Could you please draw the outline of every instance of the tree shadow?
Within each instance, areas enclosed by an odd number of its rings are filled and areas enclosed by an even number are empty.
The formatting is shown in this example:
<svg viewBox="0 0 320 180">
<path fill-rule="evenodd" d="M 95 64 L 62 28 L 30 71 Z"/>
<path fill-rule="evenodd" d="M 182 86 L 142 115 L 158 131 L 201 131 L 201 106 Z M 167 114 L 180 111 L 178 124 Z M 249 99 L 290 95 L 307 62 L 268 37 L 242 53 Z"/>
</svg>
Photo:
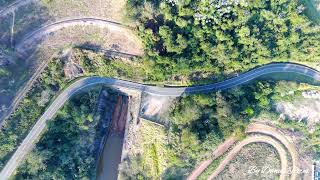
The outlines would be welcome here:
<svg viewBox="0 0 320 180">
<path fill-rule="evenodd" d="M 219 126 L 217 119 L 213 117 L 208 114 L 203 114 L 200 118 L 195 121 L 194 120 L 191 124 L 191 132 L 192 132 L 197 135 L 199 140 L 202 142 L 206 139 L 209 134 L 212 133 L 216 134 L 218 137 L 223 138 L 223 134 L 220 129 Z"/>
</svg>

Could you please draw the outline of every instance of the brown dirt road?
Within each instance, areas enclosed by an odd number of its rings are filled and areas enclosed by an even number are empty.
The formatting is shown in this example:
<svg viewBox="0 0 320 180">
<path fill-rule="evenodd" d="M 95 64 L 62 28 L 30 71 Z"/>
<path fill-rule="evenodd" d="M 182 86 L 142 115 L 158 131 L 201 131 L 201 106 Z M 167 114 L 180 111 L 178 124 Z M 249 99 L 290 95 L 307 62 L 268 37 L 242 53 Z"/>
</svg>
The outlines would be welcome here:
<svg viewBox="0 0 320 180">
<path fill-rule="evenodd" d="M 287 139 L 280 131 L 275 128 L 261 123 L 256 122 L 251 124 L 247 127 L 246 134 L 262 134 L 256 139 L 249 137 L 241 142 L 233 149 L 231 151 L 223 162 L 219 166 L 210 176 L 211 179 L 217 176 L 224 168 L 236 155 L 242 147 L 248 144 L 256 142 L 263 142 L 273 145 L 279 153 L 281 162 L 281 167 L 286 166 L 287 168 L 287 159 L 284 159 L 281 154 L 284 150 L 281 144 L 285 147 L 291 157 L 292 161 L 292 169 L 291 173 L 286 171 L 289 169 L 283 170 L 282 169 L 280 178 L 286 178 L 290 174 L 292 180 L 296 180 L 298 175 L 299 165 L 299 158 L 298 153 L 295 148 L 294 144 Z M 236 142 L 235 138 L 231 137 L 224 142 L 220 145 L 218 147 L 212 154 L 212 158 L 211 158 L 200 163 L 200 165 L 188 176 L 187 180 L 194 180 L 211 164 L 213 160 L 222 155 Z M 279 147 L 278 141 L 281 143 Z M 278 140 L 275 142 L 273 141 Z"/>
<path fill-rule="evenodd" d="M 231 137 L 229 138 L 217 147 L 217 148 L 212 154 L 210 159 L 202 161 L 198 166 L 187 178 L 187 180 L 193 180 L 197 178 L 215 159 L 222 155 L 226 152 L 227 152 L 230 147 L 236 142 L 236 138 L 235 137 Z"/>
<path fill-rule="evenodd" d="M 282 143 L 286 148 L 290 155 L 292 159 L 292 169 L 291 178 L 292 180 L 296 180 L 298 175 L 299 165 L 299 156 L 297 151 L 293 143 L 289 142 L 289 141 L 284 135 L 280 133 L 280 131 L 273 127 L 260 123 L 253 123 L 249 125 L 246 132 L 249 133 L 259 133 L 274 137 L 276 139 Z"/>
<path fill-rule="evenodd" d="M 234 147 L 226 157 L 209 177 L 208 179 L 212 180 L 213 179 L 222 172 L 225 168 L 230 162 L 240 151 L 243 147 L 249 144 L 254 143 L 266 143 L 272 145 L 276 150 L 279 154 L 280 158 L 281 166 L 280 180 L 285 180 L 288 174 L 287 169 L 288 171 L 288 163 L 287 156 L 286 152 L 282 146 L 282 145 L 272 138 L 268 136 L 262 135 L 258 135 L 260 136 L 253 136 L 249 137 L 242 141 Z"/>
</svg>

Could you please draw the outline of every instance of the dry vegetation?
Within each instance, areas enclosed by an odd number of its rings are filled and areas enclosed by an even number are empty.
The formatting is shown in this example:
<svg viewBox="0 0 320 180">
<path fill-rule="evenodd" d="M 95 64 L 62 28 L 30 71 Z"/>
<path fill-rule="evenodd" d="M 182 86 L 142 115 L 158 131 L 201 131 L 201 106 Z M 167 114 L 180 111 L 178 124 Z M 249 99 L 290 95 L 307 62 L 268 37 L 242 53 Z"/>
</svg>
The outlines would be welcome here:
<svg viewBox="0 0 320 180">
<path fill-rule="evenodd" d="M 0 116 L 7 109 L 14 98 L 18 90 L 25 85 L 25 84 L 41 63 L 50 59 L 54 56 L 58 56 L 65 49 L 70 47 L 84 44 L 100 48 L 104 48 L 127 53 L 140 55 L 143 53 L 140 42 L 131 31 L 124 28 L 102 28 L 98 26 L 80 26 L 65 28 L 49 35 L 43 34 L 42 38 L 38 41 L 30 43 L 24 46 L 19 51 L 21 57 L 16 57 L 13 47 L 17 46 L 28 35 L 43 26 L 63 19 L 77 18 L 86 16 L 93 17 L 97 17 L 119 22 L 123 22 L 123 7 L 126 1 L 102 0 L 89 1 L 85 0 L 78 1 L 74 0 L 69 1 L 57 0 L 43 0 L 41 1 L 34 1 L 20 7 L 14 13 L 10 13 L 5 16 L 0 17 L 0 50 L 0 96 L 4 98 L 0 98 Z M 7 62 L 7 58 L 4 61 L 2 57 L 9 57 L 11 59 L 8 65 L 3 66 L 1 62 Z M 0 5 L 4 5 L 9 3 L 9 1 L 0 1 Z"/>
<path fill-rule="evenodd" d="M 235 179 L 235 177 L 238 179 L 253 179 L 260 180 L 264 179 L 264 180 L 268 179 L 273 180 L 280 176 L 276 173 L 268 173 L 268 170 L 274 169 L 279 170 L 280 168 L 280 160 L 278 159 L 276 150 L 272 147 L 266 144 L 262 143 L 254 143 L 256 144 L 251 144 L 242 149 L 236 157 L 216 179 L 222 179 L 226 180 L 231 179 Z M 249 173 L 252 168 L 262 169 L 266 169 L 265 173 L 259 172 L 261 173 Z"/>
<path fill-rule="evenodd" d="M 147 121 L 142 120 L 140 126 L 139 130 L 137 133 L 136 142 L 134 142 L 133 146 L 128 155 L 127 159 L 121 164 L 120 177 L 124 178 L 131 177 L 147 177 L 160 178 L 167 168 L 168 160 L 166 148 L 167 144 L 167 135 L 164 127 L 155 124 Z"/>
<path fill-rule="evenodd" d="M 91 1 L 85 0 L 67 0 L 69 1 L 61 0 L 41 0 L 41 4 L 48 9 L 50 9 L 49 14 L 51 17 L 55 17 L 56 19 L 68 17 L 74 17 L 89 16 L 100 17 L 111 20 L 119 22 L 123 20 L 125 14 L 123 13 L 124 11 L 123 7 L 125 6 L 126 0 L 89 0 Z"/>
</svg>

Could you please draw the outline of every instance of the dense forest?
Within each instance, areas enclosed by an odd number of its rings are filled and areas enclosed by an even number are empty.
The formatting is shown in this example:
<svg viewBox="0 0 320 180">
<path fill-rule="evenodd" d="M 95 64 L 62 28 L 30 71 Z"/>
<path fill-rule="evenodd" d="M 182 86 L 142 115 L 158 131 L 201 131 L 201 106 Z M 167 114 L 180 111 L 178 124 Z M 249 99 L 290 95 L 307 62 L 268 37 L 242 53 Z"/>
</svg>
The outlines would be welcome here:
<svg viewBox="0 0 320 180">
<path fill-rule="evenodd" d="M 143 0 L 129 0 L 127 6 L 127 13 L 133 20 L 138 21 L 138 32 L 145 46 L 146 58 L 154 61 L 154 73 L 151 79 L 162 81 L 172 78 L 181 79 L 188 79 L 194 82 L 202 78 L 217 79 L 234 72 L 242 72 L 259 65 L 277 61 L 293 61 L 297 62 L 310 61 L 317 61 L 320 57 L 320 29 L 303 14 L 304 6 L 299 4 L 297 0 L 271 0 L 267 1 L 263 0 L 248 1 L 244 0 L 210 0 L 196 1 L 186 0 L 182 1 L 178 0 L 155 1 Z"/>
<path fill-rule="evenodd" d="M 101 139 L 102 135 L 97 133 L 97 127 L 99 120 L 96 113 L 97 102 L 100 88 L 96 88 L 87 92 L 83 92 L 76 95 L 67 103 L 64 106 L 53 120 L 48 122 L 48 128 L 33 150 L 28 156 L 24 162 L 19 168 L 17 173 L 13 179 L 95 179 L 96 175 L 96 161 L 97 147 L 96 139 Z"/>
<path fill-rule="evenodd" d="M 42 74 L 33 87 L 27 94 L 23 101 L 19 105 L 17 109 L 12 115 L 4 124 L 0 132 L 0 170 L 9 158 L 11 154 L 22 140 L 28 133 L 36 121 L 44 111 L 54 95 L 66 85 L 68 81 L 65 77 L 62 70 L 63 68 L 63 64 L 62 60 L 57 59 L 53 59 L 53 60 Z"/>
</svg>

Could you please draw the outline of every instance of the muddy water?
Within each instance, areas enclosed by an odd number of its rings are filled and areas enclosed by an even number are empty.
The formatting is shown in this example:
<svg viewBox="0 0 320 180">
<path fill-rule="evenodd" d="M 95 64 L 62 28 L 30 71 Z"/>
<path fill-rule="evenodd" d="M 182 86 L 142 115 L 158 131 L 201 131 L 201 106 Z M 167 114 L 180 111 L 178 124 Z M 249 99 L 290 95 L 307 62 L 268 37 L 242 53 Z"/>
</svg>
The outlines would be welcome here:
<svg viewBox="0 0 320 180">
<path fill-rule="evenodd" d="M 128 105 L 128 97 L 121 95 L 117 97 L 117 101 L 112 115 L 111 126 L 108 133 L 106 135 L 107 139 L 105 143 L 104 147 L 99 159 L 97 177 L 98 180 L 117 180 L 119 172 L 118 167 L 121 161 L 122 150 L 125 130 L 127 117 Z"/>
<path fill-rule="evenodd" d="M 108 138 L 106 142 L 102 153 L 100 159 L 98 166 L 97 179 L 100 180 L 117 180 L 118 174 L 118 167 L 121 160 L 121 156 L 123 144 L 123 139 L 124 139 L 123 135 L 115 134 L 111 134 Z"/>
</svg>

